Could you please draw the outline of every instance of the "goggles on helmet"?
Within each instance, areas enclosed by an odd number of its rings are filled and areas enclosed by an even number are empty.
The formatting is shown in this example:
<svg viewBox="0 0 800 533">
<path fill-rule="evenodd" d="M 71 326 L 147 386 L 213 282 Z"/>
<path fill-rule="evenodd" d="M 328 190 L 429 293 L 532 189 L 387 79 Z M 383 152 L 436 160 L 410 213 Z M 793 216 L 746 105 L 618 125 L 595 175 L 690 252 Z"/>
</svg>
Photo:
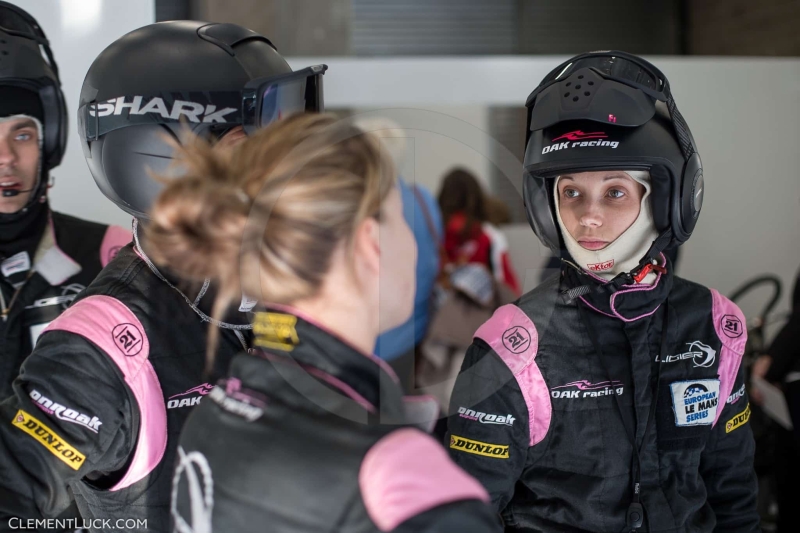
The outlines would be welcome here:
<svg viewBox="0 0 800 533">
<path fill-rule="evenodd" d="M 220 131 L 240 125 L 250 134 L 276 120 L 298 112 L 318 112 L 323 110 L 322 78 L 328 67 L 324 64 L 309 67 L 283 75 L 256 79 L 247 83 L 241 91 L 207 91 L 165 92 L 155 95 L 130 95 L 120 96 L 101 102 L 90 102 L 79 109 L 78 119 L 82 122 L 86 140 L 93 141 L 112 131 L 133 125 L 182 124 L 192 127 L 204 125 Z"/>
</svg>

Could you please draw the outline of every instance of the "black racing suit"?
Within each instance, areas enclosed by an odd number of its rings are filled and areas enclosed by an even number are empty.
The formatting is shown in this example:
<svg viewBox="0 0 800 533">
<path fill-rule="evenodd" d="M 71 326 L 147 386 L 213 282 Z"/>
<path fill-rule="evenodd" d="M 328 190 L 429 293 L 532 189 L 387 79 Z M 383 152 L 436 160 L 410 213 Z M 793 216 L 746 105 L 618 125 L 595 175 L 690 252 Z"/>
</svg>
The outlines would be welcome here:
<svg viewBox="0 0 800 533">
<path fill-rule="evenodd" d="M 800 509 L 797 505 L 797 481 L 800 474 L 800 276 L 795 283 L 792 300 L 792 311 L 787 322 L 783 326 L 772 342 L 767 352 L 772 358 L 772 363 L 765 377 L 769 381 L 782 387 L 793 426 L 792 431 L 787 431 L 775 423 L 773 431 L 775 435 L 775 448 L 774 452 L 776 491 L 778 510 L 777 533 L 795 532 L 800 530 Z"/>
<path fill-rule="evenodd" d="M 175 479 L 174 518 L 177 531 L 301 533 L 306 532 L 468 532 L 501 531 L 500 523 L 488 504 L 488 495 L 478 482 L 453 464 L 442 447 L 432 437 L 412 426 L 411 421 L 434 421 L 438 412 L 435 400 L 421 397 L 403 398 L 396 376 L 385 363 L 358 350 L 294 313 L 259 312 L 254 323 L 255 343 L 262 348 L 234 358 L 228 379 L 219 382 L 183 428 Z"/>
<path fill-rule="evenodd" d="M 667 273 L 650 286 L 627 286 L 615 294 L 595 291 L 570 302 L 560 293 L 587 283 L 595 289 L 601 282 L 566 264 L 560 273 L 510 305 L 502 307 L 477 332 L 454 388 L 447 444 L 454 461 L 484 483 L 509 532 L 628 532 L 627 517 L 637 499 L 644 516 L 639 532 L 752 532 L 760 530 L 756 506 L 757 483 L 753 467 L 754 442 L 748 421 L 750 410 L 740 363 L 746 340 L 745 321 L 739 309 L 719 293 Z M 662 335 L 666 335 L 665 349 L 662 353 Z M 639 496 L 633 492 L 638 477 Z M 657 389 L 654 416 L 650 416 Z"/>
<path fill-rule="evenodd" d="M 91 283 L 100 271 L 113 257 L 119 249 L 132 241 L 130 232 L 118 226 L 109 226 L 87 221 L 51 211 L 37 247 L 29 253 L 24 250 L 1 259 L 3 270 L 0 280 L 0 307 L 7 310 L 7 315 L 0 319 L 0 400 L 12 395 L 11 383 L 18 374 L 23 360 L 31 353 L 34 343 L 43 329 L 65 309 L 78 293 Z M 41 215 L 48 218 L 46 208 Z"/>
<path fill-rule="evenodd" d="M 26 518 L 55 517 L 71 502 L 67 487 L 72 488 L 86 528 L 169 532 L 169 497 L 179 432 L 190 411 L 211 389 L 204 372 L 209 321 L 202 309 L 208 298 L 205 288 L 188 298 L 148 265 L 132 244 L 124 248 L 65 312 L 48 326 L 14 384 L 14 396 L 0 404 L 0 530 L 17 529 L 27 524 Z M 224 366 L 250 339 L 248 318 L 242 314 L 240 329 L 221 329 L 217 359 Z"/>
</svg>

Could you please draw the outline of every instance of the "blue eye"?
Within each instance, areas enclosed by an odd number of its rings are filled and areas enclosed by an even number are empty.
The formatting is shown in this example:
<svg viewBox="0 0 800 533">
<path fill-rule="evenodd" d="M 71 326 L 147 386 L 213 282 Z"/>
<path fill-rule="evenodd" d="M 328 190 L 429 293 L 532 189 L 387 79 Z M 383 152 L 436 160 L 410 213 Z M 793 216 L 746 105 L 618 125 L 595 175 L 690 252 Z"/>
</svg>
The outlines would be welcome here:
<svg viewBox="0 0 800 533">
<path fill-rule="evenodd" d="M 32 135 L 29 133 L 19 133 L 15 138 L 16 140 L 21 141 L 27 141 L 31 139 L 32 139 Z"/>
<path fill-rule="evenodd" d="M 577 190 L 567 188 L 563 190 L 563 195 L 568 198 L 574 198 L 578 196 L 579 196 L 579 194 Z"/>
</svg>

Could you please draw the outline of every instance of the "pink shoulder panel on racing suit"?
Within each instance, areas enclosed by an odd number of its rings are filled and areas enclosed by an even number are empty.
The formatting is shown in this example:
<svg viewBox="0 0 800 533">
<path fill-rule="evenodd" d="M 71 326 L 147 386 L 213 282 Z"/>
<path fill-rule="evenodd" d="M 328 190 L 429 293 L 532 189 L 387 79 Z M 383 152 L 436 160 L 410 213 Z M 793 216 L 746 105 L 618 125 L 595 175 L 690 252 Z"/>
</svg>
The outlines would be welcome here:
<svg viewBox="0 0 800 533">
<path fill-rule="evenodd" d="M 359 472 L 359 484 L 363 500 L 370 517 L 381 531 L 390 531 L 414 516 L 444 504 L 466 500 L 478 500 L 489 503 L 489 495 L 480 483 L 453 463 L 442 445 L 429 436 L 416 429 L 404 428 L 393 432 L 383 438 L 371 448 L 365 456 Z"/>
<path fill-rule="evenodd" d="M 130 231 L 118 226 L 110 225 L 107 229 L 100 247 L 100 262 L 104 268 L 115 256 L 118 251 L 132 241 L 132 235 Z"/>
<path fill-rule="evenodd" d="M 96 345 L 110 357 L 121 371 L 137 402 L 140 414 L 139 434 L 133 459 L 125 475 L 110 491 L 120 490 L 144 478 L 159 464 L 165 453 L 167 441 L 167 424 L 166 407 L 158 378 L 149 359 L 149 341 L 139 320 L 131 310 L 116 298 L 96 294 L 79 301 L 70 307 L 48 326 L 45 331 L 61 330 L 82 336 Z"/>
<path fill-rule="evenodd" d="M 495 351 L 508 367 L 518 382 L 527 407 L 529 418 L 530 446 L 536 445 L 544 439 L 549 429 L 552 415 L 552 408 L 548 388 L 535 361 L 538 350 L 538 332 L 532 321 L 523 311 L 513 304 L 507 304 L 497 309 L 491 318 L 476 331 L 474 337 L 482 339 Z"/>
<path fill-rule="evenodd" d="M 722 345 L 718 370 L 718 374 L 720 381 L 720 392 L 719 400 L 724 408 L 724 402 L 730 395 L 736 380 L 747 339 L 746 323 L 745 318 L 738 306 L 714 289 L 710 289 L 712 296 L 712 318 L 716 333 Z M 723 410 L 720 406 L 717 410 L 715 426 L 721 415 Z"/>
</svg>

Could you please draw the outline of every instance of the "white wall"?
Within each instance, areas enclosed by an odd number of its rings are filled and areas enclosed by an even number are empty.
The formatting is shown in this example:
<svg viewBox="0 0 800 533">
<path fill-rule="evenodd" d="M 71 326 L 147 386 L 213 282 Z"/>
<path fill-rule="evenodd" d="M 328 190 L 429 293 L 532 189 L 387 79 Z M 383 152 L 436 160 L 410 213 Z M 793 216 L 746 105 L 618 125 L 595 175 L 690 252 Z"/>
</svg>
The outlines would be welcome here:
<svg viewBox="0 0 800 533">
<path fill-rule="evenodd" d="M 467 142 L 451 134 L 450 130 L 471 130 L 478 135 L 488 129 L 488 108 L 480 106 L 469 105 L 465 106 L 414 106 L 414 114 L 403 108 L 377 110 L 361 107 L 349 110 L 359 125 L 374 132 L 391 144 L 390 149 L 395 160 L 400 159 L 398 171 L 406 180 L 423 186 L 436 193 L 442 177 L 456 166 L 462 167 L 474 173 L 484 186 L 489 187 L 490 161 L 482 154 L 490 152 L 488 136 L 474 137 Z M 390 121 L 381 120 L 370 122 L 376 116 L 383 118 L 392 117 Z M 386 129 L 393 125 L 403 127 L 399 130 Z M 336 110 L 328 105 L 330 111 Z"/>
<path fill-rule="evenodd" d="M 683 248 L 679 274 L 727 294 L 755 274 L 770 272 L 781 276 L 786 290 L 779 309 L 786 309 L 800 260 L 800 60 L 760 58 L 655 57 L 650 59 L 668 75 L 678 104 L 696 139 L 704 163 L 707 192 L 701 217 L 691 240 Z M 331 67 L 325 77 L 325 97 L 328 108 L 346 107 L 395 108 L 427 108 L 469 120 L 468 107 L 475 107 L 475 122 L 463 125 L 463 134 L 486 127 L 487 118 L 476 111 L 487 106 L 520 106 L 541 78 L 565 57 L 461 57 L 457 58 L 413 58 L 373 59 L 335 58 L 295 58 L 289 61 L 295 67 L 324 62 Z M 463 150 L 475 151 L 480 161 L 490 140 L 448 143 L 442 140 L 451 130 L 423 143 L 425 150 L 443 159 L 435 165 L 420 154 L 420 139 L 415 144 L 418 155 L 416 178 L 436 190 L 434 173 L 464 159 Z M 524 224 L 505 228 L 512 247 L 511 255 L 527 289 L 536 284 L 546 252 Z M 745 314 L 754 315 L 765 301 L 766 290 L 742 301 Z"/>
<path fill-rule="evenodd" d="M 48 38 L 59 68 L 62 85 L 69 111 L 68 148 L 61 165 L 51 173 L 55 178 L 55 187 L 50 191 L 51 205 L 57 210 L 88 219 L 130 226 L 130 217 L 105 198 L 96 186 L 90 174 L 77 138 L 77 113 L 79 94 L 86 73 L 94 60 L 104 48 L 123 35 L 139 27 L 155 22 L 154 0 L 105 1 L 101 0 L 9 0 L 31 14 L 40 24 Z"/>
</svg>

